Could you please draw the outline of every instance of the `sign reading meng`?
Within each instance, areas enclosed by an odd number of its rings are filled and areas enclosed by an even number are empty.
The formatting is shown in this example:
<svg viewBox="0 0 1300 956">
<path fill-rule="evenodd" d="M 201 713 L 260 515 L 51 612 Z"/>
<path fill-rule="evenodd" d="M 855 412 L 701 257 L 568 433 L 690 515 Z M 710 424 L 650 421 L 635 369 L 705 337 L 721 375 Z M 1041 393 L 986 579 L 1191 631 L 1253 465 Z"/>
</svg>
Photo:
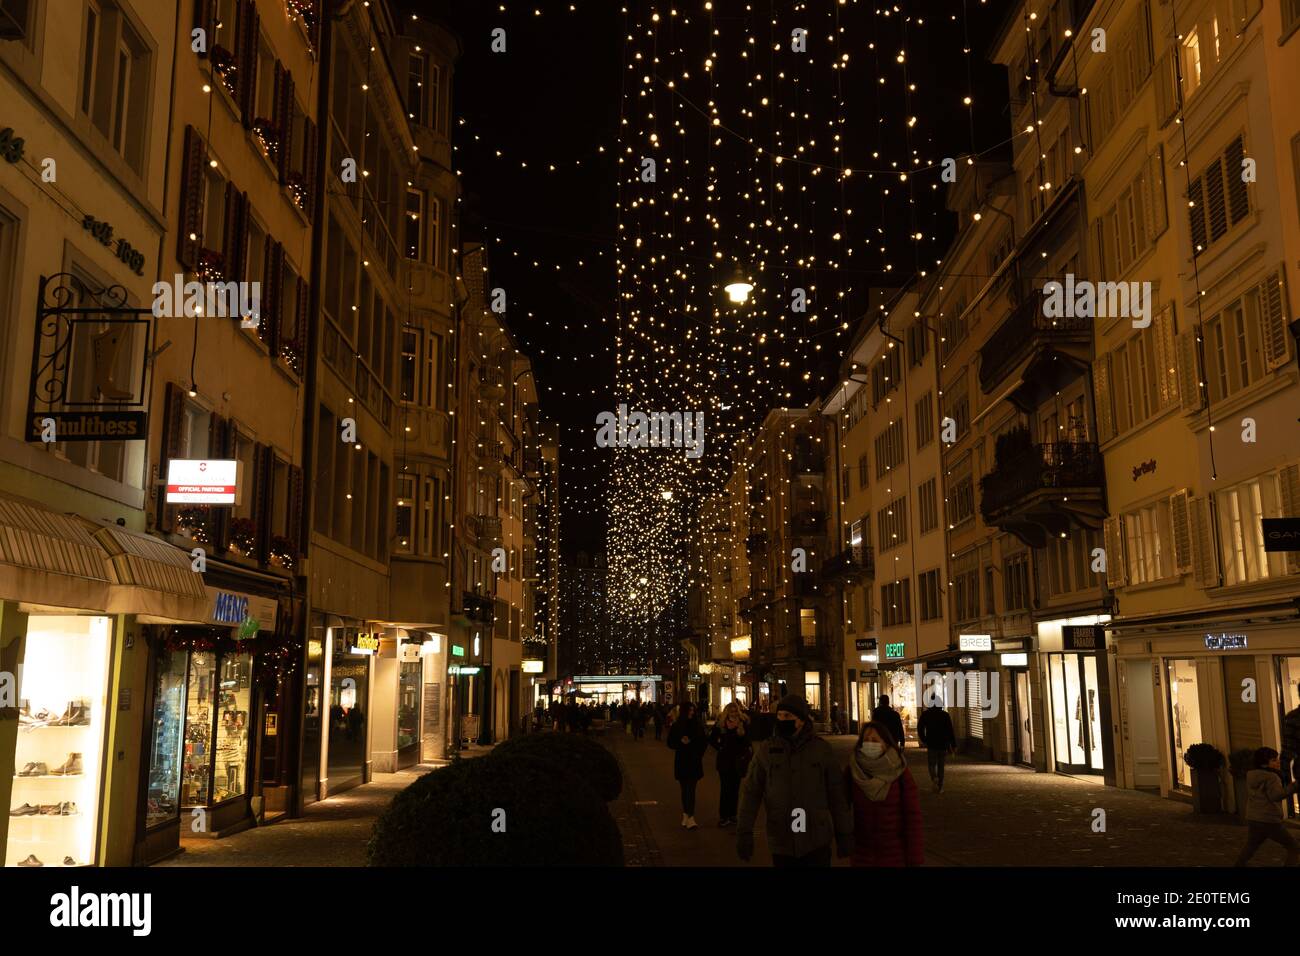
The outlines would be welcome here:
<svg viewBox="0 0 1300 956">
<path fill-rule="evenodd" d="M 235 460 L 188 460 L 172 459 L 168 465 L 166 503 L 225 505 L 238 505 L 239 462 Z"/>
</svg>

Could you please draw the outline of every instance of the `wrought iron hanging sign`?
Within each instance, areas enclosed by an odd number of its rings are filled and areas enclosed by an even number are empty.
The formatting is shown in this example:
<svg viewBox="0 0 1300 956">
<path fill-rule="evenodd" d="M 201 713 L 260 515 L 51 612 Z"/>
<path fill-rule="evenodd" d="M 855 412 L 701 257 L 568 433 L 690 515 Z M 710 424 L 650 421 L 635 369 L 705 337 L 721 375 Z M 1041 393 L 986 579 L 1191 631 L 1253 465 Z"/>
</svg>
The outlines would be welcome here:
<svg viewBox="0 0 1300 956">
<path fill-rule="evenodd" d="M 26 433 L 26 441 L 41 442 L 146 440 L 147 436 L 146 356 L 151 352 L 151 309 L 126 306 L 127 292 L 120 284 L 97 290 L 75 274 L 61 273 L 41 277 L 33 351 Z"/>
</svg>

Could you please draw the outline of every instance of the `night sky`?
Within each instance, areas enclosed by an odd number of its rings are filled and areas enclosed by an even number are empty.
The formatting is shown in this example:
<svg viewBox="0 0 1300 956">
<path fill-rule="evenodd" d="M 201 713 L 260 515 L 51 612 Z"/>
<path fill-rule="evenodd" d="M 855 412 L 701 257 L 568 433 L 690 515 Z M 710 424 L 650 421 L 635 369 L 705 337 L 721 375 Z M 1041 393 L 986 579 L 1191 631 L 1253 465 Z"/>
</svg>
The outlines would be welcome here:
<svg viewBox="0 0 1300 956">
<path fill-rule="evenodd" d="M 901 285 L 941 257 L 955 229 L 933 164 L 968 152 L 1009 156 L 1006 72 L 987 63 L 988 46 L 1006 14 L 1005 0 L 934 0 L 896 4 L 718 0 L 707 14 L 702 0 L 673 4 L 634 0 L 536 0 L 530 4 L 455 0 L 417 8 L 441 17 L 462 39 L 463 53 L 455 75 L 452 137 L 464 195 L 459 210 L 459 240 L 482 240 L 489 248 L 492 285 L 508 290 L 507 321 L 537 370 L 543 418 L 560 423 L 564 553 L 605 547 L 611 452 L 594 447 L 595 417 L 615 405 L 617 207 L 620 175 L 624 184 L 623 235 L 645 236 L 645 246 L 622 249 L 629 273 L 657 254 L 698 280 L 709 268 L 707 242 L 722 239 L 728 254 L 764 261 L 763 299 L 731 342 L 712 342 L 717 355 L 687 337 L 686 324 L 660 320 L 644 333 L 674 349 L 673 361 L 697 361 L 693 375 L 708 375 L 726 408 L 734 409 L 733 433 L 753 428 L 772 406 L 806 404 L 831 382 L 851 332 L 836 328 L 861 316 L 869 288 Z M 716 201 L 674 209 L 671 226 L 626 204 L 648 126 L 660 132 L 677 165 L 659 186 L 701 192 L 706 165 L 716 166 Z M 781 234 L 746 227 L 755 209 L 740 196 L 747 182 L 775 183 L 777 173 L 793 179 L 762 213 L 802 219 L 805 229 Z M 645 272 L 624 308 L 659 309 L 691 301 L 708 308 L 711 291 L 696 284 L 665 295 Z M 781 308 L 794 284 L 816 286 L 823 313 L 815 334 L 799 332 Z M 790 53 L 793 26 L 808 29 L 807 54 Z M 653 40 L 625 41 L 660 13 Z M 507 52 L 491 52 L 491 30 L 506 29 Z M 633 154 L 621 169 L 616 158 L 622 133 Z M 720 122 L 710 136 L 707 109 L 712 96 Z M 776 153 L 803 165 L 769 166 Z M 628 71 L 622 65 L 640 49 L 645 58 Z M 832 132 L 842 132 L 843 153 L 834 154 Z M 712 53 L 719 64 L 710 75 L 701 65 Z M 851 260 L 839 256 L 846 239 L 855 246 Z M 851 57 L 838 73 L 829 66 L 846 53 Z M 706 209 L 725 227 L 709 230 Z M 895 172 L 910 168 L 918 170 L 904 183 Z M 795 160 L 794 148 L 815 141 Z"/>
</svg>

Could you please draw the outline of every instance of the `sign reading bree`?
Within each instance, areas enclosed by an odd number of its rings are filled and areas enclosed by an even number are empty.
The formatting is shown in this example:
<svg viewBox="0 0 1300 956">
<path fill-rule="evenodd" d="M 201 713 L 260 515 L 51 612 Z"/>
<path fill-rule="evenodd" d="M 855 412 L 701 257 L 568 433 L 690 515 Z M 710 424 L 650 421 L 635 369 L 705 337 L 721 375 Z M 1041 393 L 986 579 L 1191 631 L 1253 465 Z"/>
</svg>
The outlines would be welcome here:
<svg viewBox="0 0 1300 956">
<path fill-rule="evenodd" d="M 1289 552 L 1300 551 L 1300 518 L 1289 517 L 1285 518 L 1262 518 L 1264 548 L 1265 552 Z"/>
</svg>

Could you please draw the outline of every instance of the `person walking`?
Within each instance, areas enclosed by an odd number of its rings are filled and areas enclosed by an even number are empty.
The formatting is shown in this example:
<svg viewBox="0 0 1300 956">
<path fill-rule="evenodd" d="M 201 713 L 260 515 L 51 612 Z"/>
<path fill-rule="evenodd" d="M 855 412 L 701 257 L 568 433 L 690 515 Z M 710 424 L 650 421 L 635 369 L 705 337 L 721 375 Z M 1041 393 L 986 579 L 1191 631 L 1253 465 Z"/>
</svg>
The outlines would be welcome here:
<svg viewBox="0 0 1300 956">
<path fill-rule="evenodd" d="M 899 750 L 905 748 L 905 733 L 901 716 L 890 704 L 890 699 L 888 695 L 880 695 L 878 706 L 873 711 L 871 717 L 873 721 L 883 724 L 889 731 Z"/>
<path fill-rule="evenodd" d="M 725 707 L 710 732 L 707 742 L 717 751 L 716 766 L 721 785 L 719 804 L 719 827 L 726 827 L 736 824 L 740 784 L 752 757 L 752 747 L 748 739 L 746 725 L 749 721 L 739 706 L 733 702 Z"/>
<path fill-rule="evenodd" d="M 839 856 L 850 855 L 853 821 L 852 812 L 834 754 L 828 742 L 816 733 L 806 699 L 797 695 L 786 695 L 777 703 L 775 736 L 754 746 L 753 760 L 742 784 L 737 823 L 737 853 L 741 860 L 750 861 L 754 848 L 753 830 L 760 804 L 765 809 L 767 841 L 775 867 L 830 866 L 833 842 Z"/>
<path fill-rule="evenodd" d="M 1261 747 L 1254 752 L 1253 767 L 1246 775 L 1247 802 L 1245 815 L 1248 829 L 1246 842 L 1234 865 L 1243 868 L 1266 840 L 1273 840 L 1286 850 L 1286 866 L 1300 865 L 1300 848 L 1283 823 L 1282 803 L 1300 791 L 1300 780 L 1284 786 L 1281 777 L 1281 765 L 1279 752 L 1269 747 Z"/>
<path fill-rule="evenodd" d="M 644 737 L 646 719 L 647 717 L 645 708 L 634 703 L 631 706 L 631 714 L 630 718 L 633 738 L 638 741 Z"/>
<path fill-rule="evenodd" d="M 667 745 L 675 751 L 674 764 L 674 776 L 680 786 L 683 810 L 681 825 L 689 831 L 699 827 L 694 818 L 697 786 L 703 775 L 703 756 L 708 744 L 703 723 L 695 713 L 694 705 L 686 700 L 680 706 L 677 717 L 669 727 Z"/>
<path fill-rule="evenodd" d="M 946 756 L 955 752 L 956 746 L 955 732 L 951 718 L 940 704 L 936 702 L 931 706 L 927 707 L 919 719 L 917 729 L 919 741 L 927 749 L 927 761 L 930 778 L 937 794 L 943 792 Z"/>
<path fill-rule="evenodd" d="M 843 777 L 853 806 L 853 835 L 852 866 L 877 867 L 921 866 L 924 860 L 922 824 L 917 786 L 888 728 L 874 720 L 863 726 Z"/>
<path fill-rule="evenodd" d="M 661 740 L 664 720 L 664 713 L 662 705 L 658 702 L 654 702 L 652 706 L 652 717 L 654 728 L 656 741 Z"/>
</svg>

